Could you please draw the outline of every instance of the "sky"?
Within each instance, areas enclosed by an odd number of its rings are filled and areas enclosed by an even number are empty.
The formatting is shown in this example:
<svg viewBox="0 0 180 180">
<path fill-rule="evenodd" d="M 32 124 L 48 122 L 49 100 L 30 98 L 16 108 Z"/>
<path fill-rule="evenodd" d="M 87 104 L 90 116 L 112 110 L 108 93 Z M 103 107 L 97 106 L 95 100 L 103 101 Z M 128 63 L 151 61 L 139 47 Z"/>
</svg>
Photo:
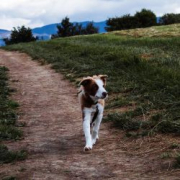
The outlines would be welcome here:
<svg viewBox="0 0 180 180">
<path fill-rule="evenodd" d="M 31 28 L 44 26 L 44 25 L 56 23 L 60 23 L 63 18 L 67 16 L 69 17 L 71 22 L 93 21 L 96 22 L 107 20 L 109 18 L 123 15 L 128 14 L 134 15 L 138 11 L 144 8 L 151 10 L 158 16 L 162 16 L 166 13 L 180 13 L 180 0 L 0 0 L 0 29 L 4 29 L 11 30 L 15 27 L 24 25 Z"/>
</svg>

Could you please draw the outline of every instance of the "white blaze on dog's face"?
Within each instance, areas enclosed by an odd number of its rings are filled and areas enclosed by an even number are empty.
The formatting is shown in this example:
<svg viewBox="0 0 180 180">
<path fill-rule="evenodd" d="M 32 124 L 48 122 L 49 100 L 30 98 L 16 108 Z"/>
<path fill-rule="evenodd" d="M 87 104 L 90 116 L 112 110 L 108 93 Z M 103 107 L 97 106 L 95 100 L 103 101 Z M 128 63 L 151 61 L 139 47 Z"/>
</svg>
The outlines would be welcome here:
<svg viewBox="0 0 180 180">
<path fill-rule="evenodd" d="M 96 84 L 98 85 L 98 89 L 95 95 L 95 98 L 98 99 L 105 99 L 107 96 L 107 91 L 105 90 L 103 81 L 100 79 L 95 79 Z"/>
<path fill-rule="evenodd" d="M 81 84 L 84 88 L 84 90 L 93 100 L 104 99 L 108 96 L 106 95 L 108 95 L 106 89 L 105 91 L 106 81 L 107 76 L 105 75 L 98 75 L 100 76 L 96 76 L 85 78 L 81 83 Z"/>
</svg>

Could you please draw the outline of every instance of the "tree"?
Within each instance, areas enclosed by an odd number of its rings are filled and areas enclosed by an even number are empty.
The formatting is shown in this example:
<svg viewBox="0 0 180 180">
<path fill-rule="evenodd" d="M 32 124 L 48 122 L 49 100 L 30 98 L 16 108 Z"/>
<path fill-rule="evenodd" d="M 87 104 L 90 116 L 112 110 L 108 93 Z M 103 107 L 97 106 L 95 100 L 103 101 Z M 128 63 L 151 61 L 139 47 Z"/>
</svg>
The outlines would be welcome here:
<svg viewBox="0 0 180 180">
<path fill-rule="evenodd" d="M 21 26 L 23 27 L 18 27 L 13 29 L 10 36 L 10 39 L 6 38 L 4 40 L 6 44 L 6 45 L 18 43 L 22 42 L 26 42 L 35 41 L 37 38 L 34 37 L 30 28 L 26 28 L 25 26 Z"/>
<path fill-rule="evenodd" d="M 93 24 L 93 22 L 88 23 L 85 28 L 84 26 L 83 28 L 82 24 L 77 24 L 79 23 L 74 24 L 70 22 L 68 17 L 64 17 L 66 18 L 62 19 L 61 23 L 58 25 L 57 26 L 58 31 L 57 34 L 53 34 L 51 37 L 51 39 L 53 39 L 59 37 L 64 37 L 78 35 L 91 34 L 98 33 L 98 28 L 96 28 Z"/>
<path fill-rule="evenodd" d="M 99 29 L 98 31 L 98 28 L 93 25 L 93 22 L 90 22 L 86 25 L 85 30 L 85 34 L 93 34 L 98 33 Z"/>
<path fill-rule="evenodd" d="M 128 15 L 124 15 L 120 17 L 113 18 L 109 18 L 106 22 L 107 25 L 106 30 L 109 31 L 121 30 L 128 29 L 136 28 L 137 26 L 137 21 L 135 17 L 130 15 L 131 14 L 126 14 Z"/>
<path fill-rule="evenodd" d="M 148 27 L 153 26 L 157 24 L 157 20 L 156 16 L 151 10 L 143 9 L 139 12 L 135 12 L 137 13 L 133 16 L 136 18 L 137 22 L 137 26 L 140 27 Z"/>
<path fill-rule="evenodd" d="M 180 14 L 168 13 L 170 14 L 164 14 L 160 19 L 160 23 L 161 25 L 165 25 L 177 23 L 180 23 Z"/>
<path fill-rule="evenodd" d="M 121 19 L 117 17 L 115 18 L 110 18 L 106 21 L 106 25 L 108 26 L 105 27 L 106 31 L 110 32 L 109 31 L 121 30 L 121 27 L 119 27 L 118 23 L 120 20 Z"/>
<path fill-rule="evenodd" d="M 83 33 L 84 27 L 83 29 L 82 24 L 75 23 L 77 24 L 73 25 L 72 31 L 72 35 L 82 35 Z"/>
<path fill-rule="evenodd" d="M 73 34 L 73 24 L 69 22 L 69 18 L 67 17 L 65 17 L 61 22 L 61 24 L 59 25 L 57 25 L 58 31 L 58 36 L 61 37 L 72 36 Z"/>
</svg>

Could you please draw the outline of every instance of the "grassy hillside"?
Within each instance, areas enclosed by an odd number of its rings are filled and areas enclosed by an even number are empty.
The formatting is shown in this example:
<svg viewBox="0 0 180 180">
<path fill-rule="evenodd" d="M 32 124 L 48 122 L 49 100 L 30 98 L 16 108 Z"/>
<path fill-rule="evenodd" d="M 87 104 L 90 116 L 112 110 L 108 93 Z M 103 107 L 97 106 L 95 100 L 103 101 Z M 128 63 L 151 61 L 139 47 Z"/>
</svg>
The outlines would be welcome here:
<svg viewBox="0 0 180 180">
<path fill-rule="evenodd" d="M 107 115 L 106 120 L 113 121 L 115 126 L 126 130 L 127 135 L 131 135 L 137 130 L 135 135 L 147 135 L 155 132 L 172 133 L 180 135 L 180 54 L 180 48 L 179 25 L 173 25 L 169 26 L 162 26 L 150 28 L 122 31 L 105 34 L 54 39 L 54 40 L 43 42 L 36 42 L 25 44 L 19 44 L 11 46 L 7 46 L 6 49 L 22 51 L 27 53 L 42 63 L 50 63 L 55 70 L 59 72 L 64 73 L 66 77 L 77 84 L 80 77 L 96 74 L 106 74 L 109 76 L 107 88 L 110 94 L 106 109 Z"/>
<path fill-rule="evenodd" d="M 140 28 L 131 30 L 127 30 L 117 31 L 111 32 L 111 34 L 122 35 L 136 37 L 179 37 L 180 35 L 180 24 L 174 24 L 172 25 L 160 26 L 156 26 L 148 28 Z"/>
</svg>

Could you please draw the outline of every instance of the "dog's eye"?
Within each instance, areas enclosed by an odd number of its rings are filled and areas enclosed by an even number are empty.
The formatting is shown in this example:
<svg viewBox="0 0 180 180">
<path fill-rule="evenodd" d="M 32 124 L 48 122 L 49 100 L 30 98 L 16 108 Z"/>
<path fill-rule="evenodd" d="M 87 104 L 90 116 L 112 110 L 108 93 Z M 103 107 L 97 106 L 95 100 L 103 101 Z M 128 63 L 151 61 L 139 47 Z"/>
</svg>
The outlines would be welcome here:
<svg viewBox="0 0 180 180">
<path fill-rule="evenodd" d="M 95 83 L 92 87 L 93 90 L 97 90 L 98 88 L 98 87 Z"/>
</svg>

